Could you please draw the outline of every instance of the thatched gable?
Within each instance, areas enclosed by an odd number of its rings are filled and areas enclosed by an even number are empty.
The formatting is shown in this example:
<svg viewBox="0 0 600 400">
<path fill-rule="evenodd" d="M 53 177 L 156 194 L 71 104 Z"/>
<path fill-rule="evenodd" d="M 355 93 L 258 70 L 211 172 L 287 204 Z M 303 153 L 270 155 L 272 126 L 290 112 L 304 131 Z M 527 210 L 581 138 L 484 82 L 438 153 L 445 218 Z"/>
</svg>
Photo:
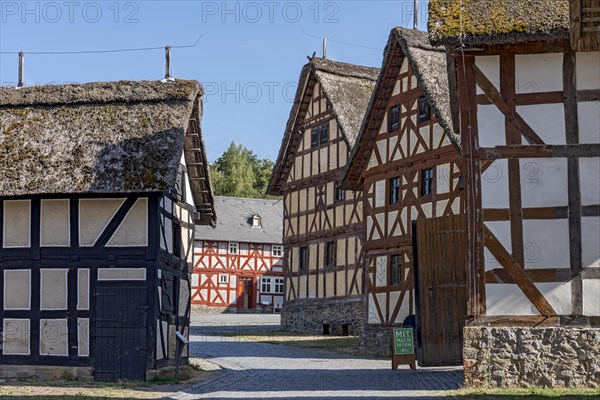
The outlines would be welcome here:
<svg viewBox="0 0 600 400">
<path fill-rule="evenodd" d="M 273 195 L 281 195 L 281 185 L 286 179 L 293 161 L 293 156 L 301 136 L 301 127 L 312 92 L 312 88 L 316 82 L 319 82 L 332 109 L 332 113 L 337 120 L 348 146 L 352 147 L 355 141 L 376 80 L 380 69 L 361 66 L 314 57 L 302 69 L 295 98 L 287 124 L 277 160 L 266 192 Z"/>
<path fill-rule="evenodd" d="M 569 39 L 569 0 L 429 0 L 429 12 L 428 29 L 431 41 L 437 44 L 457 45 L 461 43 L 465 45 L 481 45 L 512 44 L 531 41 L 557 41 Z"/>
<path fill-rule="evenodd" d="M 374 145 L 387 110 L 388 101 L 393 91 L 396 79 L 405 56 L 418 81 L 438 122 L 455 147 L 460 150 L 460 143 L 452 115 L 456 113 L 451 104 L 450 89 L 454 84 L 449 83 L 449 76 L 454 76 L 453 72 L 448 70 L 449 66 L 453 69 L 453 63 L 447 63 L 447 55 L 442 47 L 433 47 L 430 43 L 426 32 L 402 28 L 393 28 L 385 50 L 382 68 L 362 123 L 358 138 L 353 148 L 342 178 L 342 188 L 357 190 L 361 189 L 362 183 L 360 177 L 367 163 Z"/>
<path fill-rule="evenodd" d="M 179 81 L 166 83 L 155 81 L 117 82 L 38 86 L 22 88 L 0 87 L 0 196 L 22 196 L 42 194 L 60 194 L 83 193 L 114 194 L 149 192 L 162 192 L 176 187 L 177 171 L 184 153 L 192 188 L 192 193 L 198 212 L 196 222 L 200 224 L 215 224 L 214 201 L 210 185 L 205 149 L 202 141 L 200 129 L 202 87 L 197 81 Z"/>
</svg>

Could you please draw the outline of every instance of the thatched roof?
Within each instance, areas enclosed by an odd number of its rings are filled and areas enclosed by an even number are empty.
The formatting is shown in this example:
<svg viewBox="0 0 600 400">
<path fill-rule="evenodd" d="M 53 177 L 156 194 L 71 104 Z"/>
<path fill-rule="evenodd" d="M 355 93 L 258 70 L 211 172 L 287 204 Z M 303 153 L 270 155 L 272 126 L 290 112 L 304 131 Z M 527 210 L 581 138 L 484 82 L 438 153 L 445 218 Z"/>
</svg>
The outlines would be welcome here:
<svg viewBox="0 0 600 400">
<path fill-rule="evenodd" d="M 209 179 L 205 150 L 200 130 L 202 86 L 196 81 L 178 81 L 165 83 L 157 81 L 122 81 L 117 82 L 38 86 L 21 88 L 0 87 L 0 196 L 21 196 L 43 194 L 91 193 L 110 194 L 161 192 L 175 188 L 180 161 L 185 157 L 192 188 L 192 194 L 198 211 L 196 222 L 202 224 L 215 224 L 214 202 Z"/>
<path fill-rule="evenodd" d="M 429 0 L 429 14 L 428 29 L 431 41 L 437 44 L 457 45 L 461 43 L 461 36 L 463 45 L 481 45 L 512 44 L 531 41 L 557 41 L 569 39 L 569 0 Z"/>
<path fill-rule="evenodd" d="M 220 219 L 214 228 L 206 226 L 197 226 L 195 234 L 196 240 L 276 244 L 282 244 L 283 228 L 283 204 L 281 200 L 277 200 L 215 196 L 215 207 Z M 261 227 L 253 227 L 253 215 L 259 215 Z"/>
<path fill-rule="evenodd" d="M 302 69 L 295 98 L 287 124 L 277 160 L 266 192 L 273 195 L 281 195 L 281 185 L 286 179 L 291 167 L 296 148 L 302 136 L 301 128 L 312 93 L 314 83 L 319 82 L 332 109 L 332 114 L 336 119 L 346 141 L 349 147 L 352 147 L 355 141 L 376 80 L 380 69 L 355 65 L 316 57 L 312 57 L 309 62 Z"/>
<path fill-rule="evenodd" d="M 447 63 L 447 55 L 443 47 L 433 47 L 430 43 L 426 32 L 402 28 L 392 28 L 384 54 L 383 65 L 365 116 L 363 120 L 358 138 L 353 148 L 342 178 L 342 187 L 346 189 L 360 190 L 362 186 L 361 175 L 368 161 L 385 116 L 389 99 L 393 91 L 397 77 L 404 59 L 406 58 L 419 83 L 438 122 L 455 147 L 460 150 L 460 143 L 453 117 L 456 111 L 452 105 L 449 89 L 455 86 L 449 82 L 448 76 L 455 76 L 448 68 L 453 68 L 453 63 Z"/>
</svg>

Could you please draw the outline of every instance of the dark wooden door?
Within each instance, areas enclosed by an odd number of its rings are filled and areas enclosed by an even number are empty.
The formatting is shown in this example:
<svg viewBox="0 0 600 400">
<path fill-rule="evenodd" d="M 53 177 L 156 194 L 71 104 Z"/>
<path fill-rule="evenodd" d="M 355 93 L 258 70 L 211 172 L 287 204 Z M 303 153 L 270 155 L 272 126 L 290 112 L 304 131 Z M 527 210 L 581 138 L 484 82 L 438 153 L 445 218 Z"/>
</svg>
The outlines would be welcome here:
<svg viewBox="0 0 600 400">
<path fill-rule="evenodd" d="M 413 237 L 416 251 L 415 266 L 416 308 L 419 365 L 425 366 L 462 365 L 463 331 L 467 310 L 466 270 L 467 266 L 466 249 L 466 224 L 464 215 L 417 220 L 413 225 L 415 232 Z"/>
<path fill-rule="evenodd" d="M 94 334 L 95 380 L 100 381 L 133 380 L 144 380 L 145 376 L 147 348 L 146 337 L 147 323 L 146 288 L 140 285 L 135 286 L 114 284 L 98 285 L 96 293 L 96 314 Z"/>
</svg>

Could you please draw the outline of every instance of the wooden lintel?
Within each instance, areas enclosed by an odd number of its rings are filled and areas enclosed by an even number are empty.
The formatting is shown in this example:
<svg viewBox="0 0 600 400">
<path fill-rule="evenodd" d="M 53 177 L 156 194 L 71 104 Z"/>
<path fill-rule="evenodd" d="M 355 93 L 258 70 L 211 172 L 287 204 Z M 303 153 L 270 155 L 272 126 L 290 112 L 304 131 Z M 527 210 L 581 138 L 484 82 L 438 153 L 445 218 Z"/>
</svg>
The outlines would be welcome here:
<svg viewBox="0 0 600 400">
<path fill-rule="evenodd" d="M 491 148 L 479 148 L 479 159 L 484 160 L 511 159 L 526 158 L 572 158 L 595 157 L 600 157 L 600 144 L 569 144 L 565 145 L 520 145 L 498 146 Z"/>
<path fill-rule="evenodd" d="M 537 268 L 535 269 L 531 269 L 525 270 L 525 272 L 533 282 L 541 283 L 544 282 L 564 282 L 569 280 L 571 276 L 570 268 Z M 487 284 L 500 283 L 516 283 L 504 268 L 497 268 L 486 271 L 485 278 Z"/>
<path fill-rule="evenodd" d="M 484 226 L 484 243 L 487 248 L 500 264 L 503 267 L 529 300 L 543 316 L 555 316 L 556 312 L 547 300 L 535 285 L 522 267 L 515 260 L 489 229 L 488 227 Z"/>
<path fill-rule="evenodd" d="M 501 112 L 510 122 L 526 139 L 530 144 L 544 144 L 544 142 L 517 112 L 513 112 L 512 108 L 509 106 L 500 93 L 492 83 L 474 63 L 473 66 L 473 70 L 475 79 L 477 84 L 484 92 L 489 99 Z"/>
</svg>

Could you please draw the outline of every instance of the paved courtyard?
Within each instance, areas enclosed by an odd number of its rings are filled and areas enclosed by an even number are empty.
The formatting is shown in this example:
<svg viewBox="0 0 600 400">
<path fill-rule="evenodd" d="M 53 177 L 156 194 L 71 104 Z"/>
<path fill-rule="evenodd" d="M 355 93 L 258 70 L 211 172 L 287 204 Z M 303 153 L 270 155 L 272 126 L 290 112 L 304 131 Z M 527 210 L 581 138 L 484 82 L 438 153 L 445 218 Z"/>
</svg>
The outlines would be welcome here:
<svg viewBox="0 0 600 400">
<path fill-rule="evenodd" d="M 455 368 L 429 368 L 412 371 L 407 368 L 392 372 L 390 361 L 364 358 L 354 358 L 326 351 L 244 341 L 237 338 L 228 337 L 220 334 L 229 330 L 256 330 L 278 329 L 279 315 L 203 315 L 194 317 L 191 333 L 190 357 L 203 358 L 224 368 L 215 379 L 191 387 L 184 391 L 171 395 L 168 399 L 250 399 L 254 400 L 271 399 L 299 400 L 304 399 L 385 399 L 398 398 L 433 399 L 443 397 L 445 390 L 458 388 L 462 381 L 462 370 Z"/>
</svg>

